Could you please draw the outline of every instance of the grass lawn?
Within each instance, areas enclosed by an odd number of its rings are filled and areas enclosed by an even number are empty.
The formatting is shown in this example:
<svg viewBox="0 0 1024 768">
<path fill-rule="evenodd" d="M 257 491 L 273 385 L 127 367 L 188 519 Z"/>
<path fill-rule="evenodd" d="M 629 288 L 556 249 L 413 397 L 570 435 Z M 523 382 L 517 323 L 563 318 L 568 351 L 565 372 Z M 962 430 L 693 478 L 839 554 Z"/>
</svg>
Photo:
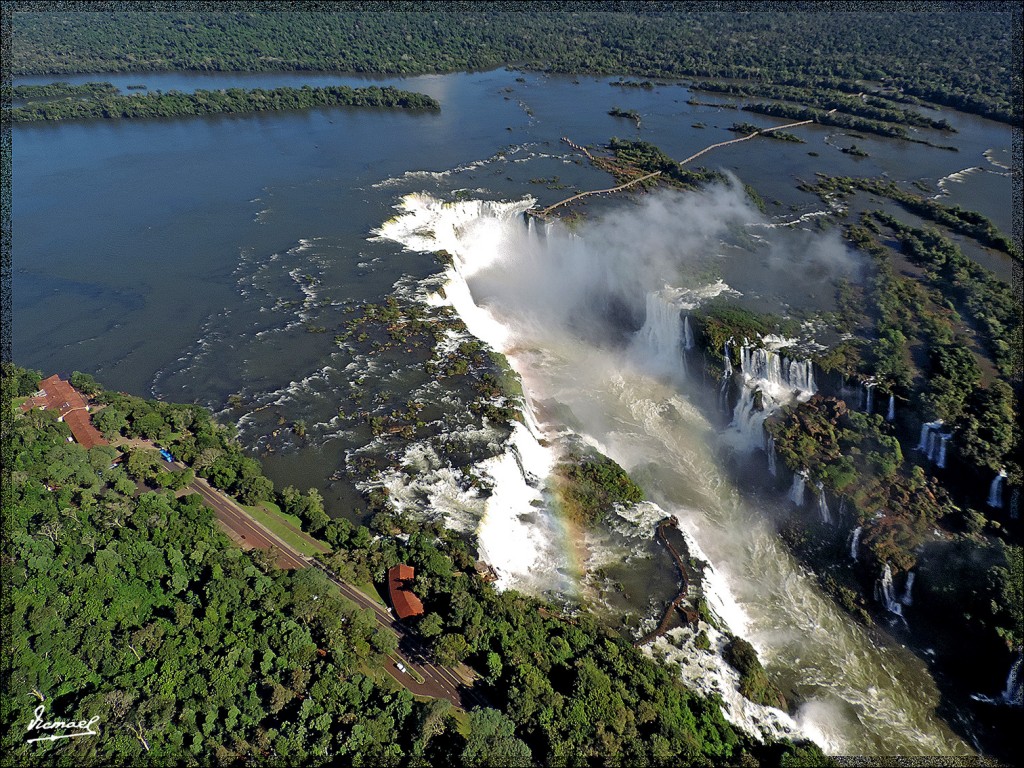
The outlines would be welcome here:
<svg viewBox="0 0 1024 768">
<path fill-rule="evenodd" d="M 315 556 L 319 551 L 306 538 L 297 534 L 285 521 L 296 528 L 301 528 L 301 524 L 298 518 L 282 512 L 277 504 L 265 501 L 256 506 L 242 505 L 245 510 L 257 521 L 284 541 L 306 556 Z"/>
</svg>

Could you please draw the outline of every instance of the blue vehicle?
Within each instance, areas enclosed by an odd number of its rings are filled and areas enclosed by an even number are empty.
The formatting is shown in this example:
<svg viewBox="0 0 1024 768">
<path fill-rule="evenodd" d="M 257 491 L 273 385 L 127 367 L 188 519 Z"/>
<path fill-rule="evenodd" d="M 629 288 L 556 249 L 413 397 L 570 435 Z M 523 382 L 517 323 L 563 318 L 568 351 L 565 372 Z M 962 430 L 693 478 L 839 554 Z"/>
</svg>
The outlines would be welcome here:
<svg viewBox="0 0 1024 768">
<path fill-rule="evenodd" d="M 175 461 L 174 457 L 170 452 L 165 449 L 160 449 L 160 453 L 162 458 L 167 462 L 171 463 Z"/>
</svg>

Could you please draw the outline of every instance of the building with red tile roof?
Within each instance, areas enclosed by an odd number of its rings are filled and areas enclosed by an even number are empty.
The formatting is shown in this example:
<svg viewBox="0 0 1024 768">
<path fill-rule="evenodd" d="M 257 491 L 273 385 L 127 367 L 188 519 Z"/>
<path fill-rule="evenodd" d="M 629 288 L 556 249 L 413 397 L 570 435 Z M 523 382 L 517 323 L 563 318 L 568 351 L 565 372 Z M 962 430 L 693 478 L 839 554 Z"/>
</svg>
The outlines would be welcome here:
<svg viewBox="0 0 1024 768">
<path fill-rule="evenodd" d="M 84 397 L 68 383 L 55 374 L 40 383 L 40 390 L 32 397 L 22 404 L 21 409 L 26 412 L 34 408 L 59 412 L 58 421 L 64 421 L 69 427 L 75 440 L 87 449 L 95 446 L 109 444 L 91 423 L 88 405 Z"/>
<path fill-rule="evenodd" d="M 415 568 L 404 564 L 400 564 L 389 569 L 388 574 L 389 591 L 390 599 L 396 615 L 399 619 L 403 619 L 423 615 L 424 609 L 421 600 L 409 589 L 409 584 L 415 576 Z"/>
</svg>

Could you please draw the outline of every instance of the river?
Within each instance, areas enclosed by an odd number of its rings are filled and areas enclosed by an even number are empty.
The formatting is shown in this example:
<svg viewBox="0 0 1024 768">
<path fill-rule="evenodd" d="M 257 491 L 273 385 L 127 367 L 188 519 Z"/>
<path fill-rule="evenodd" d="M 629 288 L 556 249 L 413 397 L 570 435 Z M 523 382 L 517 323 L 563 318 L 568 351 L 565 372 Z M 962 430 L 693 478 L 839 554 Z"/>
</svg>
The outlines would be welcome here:
<svg viewBox="0 0 1024 768">
<path fill-rule="evenodd" d="M 686 105 L 690 92 L 675 83 L 645 89 L 613 87 L 611 78 L 563 77 L 495 71 L 397 79 L 319 74 L 140 74 L 62 78 L 146 85 L 152 90 L 323 84 L 390 84 L 431 95 L 443 104 L 439 115 L 343 108 L 296 113 L 112 123 L 16 126 L 13 132 L 13 349 L 16 362 L 48 372 L 89 371 L 106 385 L 147 396 L 206 404 L 239 425 L 241 440 L 259 454 L 275 484 L 320 488 L 332 513 L 359 517 L 358 489 L 337 474 L 368 436 L 337 422 L 338 405 L 356 377 L 366 377 L 368 388 L 426 391 L 429 384 L 402 370 L 383 370 L 347 354 L 331 341 L 348 308 L 391 295 L 422 296 L 421 282 L 439 270 L 433 259 L 402 248 L 401 238 L 374 237 L 408 193 L 426 193 L 439 199 L 522 200 L 529 194 L 544 207 L 580 190 L 610 187 L 607 175 L 587 166 L 559 138 L 600 145 L 614 135 L 651 141 L 678 159 L 736 135 L 726 130 L 735 120 L 767 126 L 785 122 L 731 110 Z M 558 414 L 571 413 L 572 428 L 635 472 L 653 499 L 682 523 L 719 570 L 738 631 L 750 635 L 775 680 L 804 699 L 796 722 L 834 754 L 969 754 L 972 750 L 931 713 L 938 694 L 923 664 L 909 652 L 863 631 L 827 600 L 777 543 L 769 501 L 752 501 L 713 460 L 717 437 L 686 385 L 674 387 L 599 343 L 535 325 L 517 328 L 517 366 L 534 392 L 543 429 L 559 431 Z M 806 144 L 757 139 L 716 150 L 700 160 L 735 173 L 767 201 L 769 217 L 786 221 L 823 208 L 819 200 L 795 188 L 818 172 L 919 180 L 980 211 L 1009 232 L 1011 218 L 1008 126 L 944 111 L 960 132 L 936 142 L 956 144 L 960 153 L 869 137 L 856 141 L 871 156 L 860 160 L 838 152 L 835 129 L 813 126 L 794 129 Z M 493 311 L 500 325 L 559 300 L 558 285 L 540 284 L 524 306 L 510 299 Z M 637 208 L 626 200 L 596 200 L 583 209 L 628 221 Z M 539 523 L 532 530 L 557 558 L 565 532 Z M 306 440 L 271 435 L 276 426 L 302 419 L 309 425 Z M 763 300 L 791 304 L 805 300 L 775 280 Z M 745 273 L 722 254 L 720 273 L 731 286 Z M 494 296 L 494 277 L 469 287 L 475 301 Z M 606 114 L 613 105 L 641 113 L 641 125 Z M 990 266 L 1009 280 L 1009 264 L 996 260 Z M 573 568 L 552 568 L 562 586 Z M 240 395 L 241 408 L 228 406 L 230 395 Z M 633 600 L 648 609 L 646 594 Z"/>
</svg>

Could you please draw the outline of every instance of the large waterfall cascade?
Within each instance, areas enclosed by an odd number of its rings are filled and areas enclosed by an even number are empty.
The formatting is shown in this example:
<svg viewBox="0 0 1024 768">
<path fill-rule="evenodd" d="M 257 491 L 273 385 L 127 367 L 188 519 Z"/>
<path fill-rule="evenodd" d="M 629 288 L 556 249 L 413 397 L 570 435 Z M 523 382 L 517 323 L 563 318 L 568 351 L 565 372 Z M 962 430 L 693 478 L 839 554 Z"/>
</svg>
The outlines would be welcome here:
<svg viewBox="0 0 1024 768">
<path fill-rule="evenodd" d="M 812 361 L 786 358 L 773 349 L 762 346 L 754 346 L 745 338 L 738 352 L 743 385 L 730 422 L 731 435 L 738 447 L 768 449 L 765 443 L 763 425 L 765 420 L 783 405 L 808 399 L 816 392 Z M 773 343 L 784 341 L 775 337 L 765 337 L 762 341 Z M 725 355 L 728 361 L 728 344 Z M 729 364 L 726 371 L 733 370 Z"/>
<path fill-rule="evenodd" d="M 648 359 L 653 360 L 661 372 L 682 376 L 686 374 L 685 358 L 683 354 L 684 344 L 684 325 L 680 316 L 680 307 L 672 301 L 667 291 L 654 291 L 646 295 L 646 313 L 644 325 L 637 334 L 637 339 Z"/>
</svg>

